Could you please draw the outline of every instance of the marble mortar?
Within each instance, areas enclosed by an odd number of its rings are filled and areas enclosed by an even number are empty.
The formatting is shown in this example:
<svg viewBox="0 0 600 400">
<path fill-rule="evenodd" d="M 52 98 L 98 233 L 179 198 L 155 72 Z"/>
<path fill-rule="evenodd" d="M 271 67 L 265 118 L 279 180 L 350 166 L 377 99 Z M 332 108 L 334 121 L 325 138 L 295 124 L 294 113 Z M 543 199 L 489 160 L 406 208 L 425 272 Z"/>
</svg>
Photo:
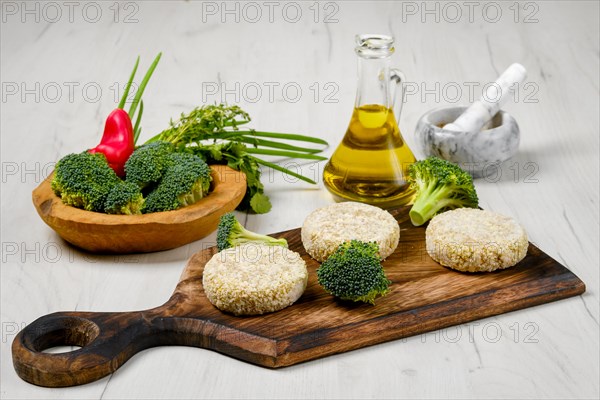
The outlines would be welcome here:
<svg viewBox="0 0 600 400">
<path fill-rule="evenodd" d="M 515 119 L 505 111 L 501 110 L 486 124 L 480 132 L 475 133 L 459 132 L 446 130 L 440 127 L 456 120 L 468 107 L 464 106 L 455 106 L 434 109 L 423 115 L 418 122 L 415 134 L 417 138 L 417 142 L 425 156 L 435 156 L 458 164 L 476 178 L 484 177 L 496 174 L 502 163 L 509 159 L 516 154 L 520 140 L 520 133 L 518 125 Z"/>
</svg>

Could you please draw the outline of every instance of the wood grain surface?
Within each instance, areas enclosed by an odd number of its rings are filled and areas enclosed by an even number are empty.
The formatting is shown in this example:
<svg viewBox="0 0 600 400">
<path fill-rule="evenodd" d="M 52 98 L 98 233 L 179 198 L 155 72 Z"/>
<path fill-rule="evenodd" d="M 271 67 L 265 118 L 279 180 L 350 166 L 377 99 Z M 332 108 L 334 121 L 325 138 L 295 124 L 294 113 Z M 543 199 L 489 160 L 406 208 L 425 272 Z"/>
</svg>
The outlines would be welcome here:
<svg viewBox="0 0 600 400">
<path fill-rule="evenodd" d="M 21 378 L 36 385 L 55 387 L 78 385 L 96 380 L 113 372 L 137 352 L 150 347 L 166 345 L 181 345 L 207 348 L 262 366 L 277 368 L 404 337 L 581 294 L 585 291 L 585 284 L 566 268 L 531 244 L 526 258 L 513 268 L 491 273 L 461 273 L 440 266 L 426 254 L 424 238 L 425 228 L 411 226 L 406 207 L 393 212 L 401 227 L 400 243 L 396 250 L 383 264 L 392 283 L 390 295 L 378 299 L 375 306 L 340 301 L 327 294 L 317 283 L 315 271 L 319 265 L 306 254 L 300 241 L 300 228 L 273 235 L 287 238 L 291 249 L 299 252 L 306 261 L 309 269 L 309 279 L 306 291 L 297 303 L 281 311 L 260 316 L 238 317 L 221 312 L 212 306 L 204 294 L 201 282 L 204 264 L 217 252 L 213 247 L 197 253 L 190 259 L 171 298 L 162 307 L 136 312 L 105 313 L 85 312 L 59 312 L 42 317 L 26 327 L 15 339 L 12 346 L 14 367 Z M 82 348 L 71 352 L 55 354 L 43 353 L 44 349 L 60 345 L 76 345 Z"/>
<path fill-rule="evenodd" d="M 94 253 L 117 254 L 152 252 L 170 249 L 201 239 L 215 230 L 222 215 L 235 209 L 244 196 L 246 189 L 246 175 L 223 165 L 212 165 L 211 169 L 212 181 L 210 194 L 193 205 L 176 210 L 140 215 L 113 215 L 83 210 L 66 205 L 54 193 L 51 187 L 52 174 L 33 191 L 32 198 L 34 205 L 41 218 L 65 240 L 78 247 Z"/>
</svg>

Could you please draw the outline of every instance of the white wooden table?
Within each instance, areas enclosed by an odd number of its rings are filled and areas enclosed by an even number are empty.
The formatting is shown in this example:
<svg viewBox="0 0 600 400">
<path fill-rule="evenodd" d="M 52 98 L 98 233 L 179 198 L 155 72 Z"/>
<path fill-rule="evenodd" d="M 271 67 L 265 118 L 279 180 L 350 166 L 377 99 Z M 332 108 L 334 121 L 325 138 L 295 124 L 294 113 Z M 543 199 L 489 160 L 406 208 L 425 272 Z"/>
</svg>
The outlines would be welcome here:
<svg viewBox="0 0 600 400">
<path fill-rule="evenodd" d="M 1 45 L 2 258 L 1 277 L 1 397 L 33 399 L 196 398 L 598 398 L 599 394 L 599 140 L 599 3 L 595 1 L 551 2 L 387 2 L 231 2 L 153 1 L 99 2 L 2 2 Z M 81 387 L 54 389 L 35 387 L 19 379 L 12 367 L 10 346 L 18 330 L 41 315 L 62 310 L 118 311 L 144 309 L 158 305 L 169 297 L 189 256 L 214 242 L 214 236 L 171 251 L 144 255 L 92 256 L 71 248 L 37 217 L 29 195 L 61 156 L 96 145 L 106 116 L 115 106 L 117 89 L 122 86 L 138 53 L 142 58 L 141 71 L 160 50 L 164 55 L 146 93 L 142 140 L 163 129 L 171 118 L 205 102 L 238 102 L 263 130 L 303 133 L 325 137 L 335 147 L 342 137 L 352 111 L 355 89 L 354 33 L 391 33 L 397 38 L 395 64 L 407 74 L 409 91 L 400 126 L 406 140 L 420 157 L 413 134 L 418 118 L 432 107 L 469 102 L 510 63 L 519 61 L 529 69 L 528 86 L 521 86 L 518 99 L 505 107 L 519 122 L 523 137 L 518 155 L 503 168 L 501 176 L 476 182 L 482 207 L 516 217 L 526 229 L 532 242 L 577 274 L 588 285 L 585 295 L 278 370 L 263 369 L 201 348 L 160 347 L 138 354 L 111 376 Z M 299 227 L 309 211 L 333 201 L 321 183 L 316 188 L 266 171 L 263 178 L 274 208 L 268 215 L 239 215 L 249 229 L 265 233 Z M 320 178 L 320 167 L 301 166 L 303 173 Z"/>
</svg>

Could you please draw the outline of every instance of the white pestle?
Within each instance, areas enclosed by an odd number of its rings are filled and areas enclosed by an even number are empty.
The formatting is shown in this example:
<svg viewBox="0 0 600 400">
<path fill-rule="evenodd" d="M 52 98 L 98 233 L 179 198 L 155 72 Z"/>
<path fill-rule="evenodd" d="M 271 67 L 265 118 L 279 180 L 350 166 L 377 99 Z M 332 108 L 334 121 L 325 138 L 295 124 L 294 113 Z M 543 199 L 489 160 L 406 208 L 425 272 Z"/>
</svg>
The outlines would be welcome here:
<svg viewBox="0 0 600 400">
<path fill-rule="evenodd" d="M 518 63 L 514 63 L 505 70 L 492 85 L 489 85 L 484 94 L 453 122 L 445 125 L 442 129 L 446 130 L 471 133 L 480 131 L 487 122 L 493 118 L 510 97 L 510 93 L 514 92 L 513 85 L 522 83 L 525 79 L 527 73 L 525 67 Z"/>
</svg>

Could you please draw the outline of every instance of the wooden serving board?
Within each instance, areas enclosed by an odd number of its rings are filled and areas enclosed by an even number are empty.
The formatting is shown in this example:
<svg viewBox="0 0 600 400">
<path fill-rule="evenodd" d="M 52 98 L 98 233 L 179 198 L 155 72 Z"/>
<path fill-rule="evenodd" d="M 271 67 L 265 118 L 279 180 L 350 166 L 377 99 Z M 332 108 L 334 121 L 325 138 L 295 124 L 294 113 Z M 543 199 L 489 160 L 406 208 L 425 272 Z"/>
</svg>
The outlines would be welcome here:
<svg viewBox="0 0 600 400">
<path fill-rule="evenodd" d="M 20 332 L 12 346 L 14 367 L 21 378 L 36 385 L 55 387 L 83 384 L 96 380 L 113 372 L 137 352 L 150 347 L 165 345 L 185 345 L 211 349 L 236 358 L 266 367 L 277 368 L 400 338 L 581 294 L 585 291 L 585 285 L 578 277 L 530 243 L 526 258 L 515 267 L 499 272 L 474 274 L 457 272 L 443 267 L 432 260 L 425 251 L 425 227 L 413 227 L 408 218 L 408 207 L 393 211 L 401 226 L 400 243 L 395 252 L 383 263 L 387 276 L 393 282 L 389 296 L 378 298 L 375 306 L 335 300 L 318 285 L 315 272 L 319 265 L 305 253 L 300 238 L 300 228 L 274 235 L 287 238 L 290 248 L 300 253 L 308 264 L 309 276 L 307 289 L 297 303 L 281 311 L 260 316 L 238 317 L 220 312 L 209 303 L 201 287 L 203 266 L 217 250 L 213 248 L 201 251 L 190 259 L 171 298 L 162 306 L 144 311 L 112 313 L 82 312 L 60 312 L 41 317 Z M 42 353 L 44 349 L 60 345 L 77 345 L 83 347 L 72 352 L 57 354 Z"/>
</svg>

